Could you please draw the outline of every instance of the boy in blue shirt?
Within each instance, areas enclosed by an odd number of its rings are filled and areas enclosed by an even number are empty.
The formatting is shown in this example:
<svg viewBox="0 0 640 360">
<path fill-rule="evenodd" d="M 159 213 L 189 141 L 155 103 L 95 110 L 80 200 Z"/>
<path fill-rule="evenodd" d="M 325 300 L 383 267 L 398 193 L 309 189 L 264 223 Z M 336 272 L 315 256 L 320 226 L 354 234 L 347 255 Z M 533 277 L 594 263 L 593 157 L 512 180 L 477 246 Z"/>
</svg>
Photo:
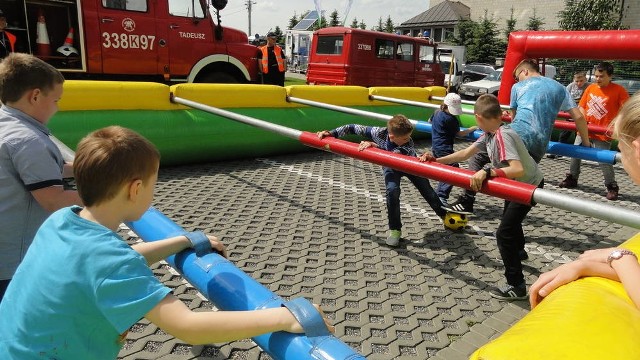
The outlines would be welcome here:
<svg viewBox="0 0 640 360">
<path fill-rule="evenodd" d="M 477 124 L 485 133 L 473 144 L 467 148 L 441 158 L 436 158 L 430 154 L 424 154 L 419 158 L 423 161 L 436 161 L 443 164 L 447 164 L 466 160 L 480 152 L 486 152 L 491 163 L 475 173 L 470 180 L 470 186 L 473 191 L 480 191 L 485 180 L 491 177 L 503 177 L 543 187 L 543 175 L 523 142 L 515 131 L 508 125 L 503 126 L 501 118 L 502 112 L 497 97 L 486 94 L 479 97 L 475 104 L 474 109 Z M 520 252 L 524 251 L 525 238 L 522 226 L 522 222 L 532 206 L 509 201 L 505 201 L 501 221 L 496 232 L 497 245 L 504 264 L 507 284 L 490 292 L 491 296 L 504 300 L 521 300 L 527 298 L 526 286 L 521 263 Z"/>
<path fill-rule="evenodd" d="M 113 126 L 92 132 L 79 143 L 74 164 L 74 172 L 79 194 L 85 206 L 64 208 L 51 215 L 41 227 L 9 286 L 4 299 L 0 304 L 0 353 L 3 359 L 115 359 L 131 326 L 143 317 L 170 334 L 192 344 L 215 343 L 251 337 L 275 331 L 302 332 L 302 327 L 285 307 L 253 311 L 223 312 L 193 312 L 156 278 L 148 265 L 192 246 L 188 236 L 177 236 L 159 241 L 128 246 L 116 232 L 120 223 L 138 220 L 151 204 L 158 171 L 160 154 L 153 145 L 137 133 L 121 127 Z M 223 244 L 215 236 L 208 236 L 211 247 L 226 256 Z"/>
<path fill-rule="evenodd" d="M 445 97 L 439 111 L 435 112 L 430 120 L 432 124 L 432 152 L 435 157 L 442 157 L 454 153 L 454 143 L 457 136 L 463 137 L 476 130 L 478 126 L 473 126 L 465 130 L 460 130 L 460 123 L 458 116 L 462 114 L 461 99 L 459 95 L 454 93 L 448 93 Z M 449 196 L 453 186 L 444 182 L 439 182 L 437 187 L 436 192 L 442 203 L 446 208 Z M 459 163 L 452 163 L 450 166 L 459 167 Z"/>
<path fill-rule="evenodd" d="M 360 151 L 370 147 L 374 147 L 400 154 L 411 156 L 417 156 L 411 136 L 413 125 L 404 115 L 395 115 L 388 122 L 386 127 L 375 127 L 353 124 L 345 125 L 330 131 L 319 131 L 316 135 L 321 139 L 327 136 L 339 138 L 351 134 L 359 135 L 365 137 L 369 141 L 362 141 L 359 147 Z M 389 235 L 385 243 L 390 246 L 397 246 L 400 240 L 402 228 L 400 206 L 400 180 L 404 175 L 411 181 L 438 216 L 443 220 L 448 211 L 443 209 L 437 195 L 426 178 L 405 173 L 391 168 L 383 167 L 383 173 L 386 189 L 386 202 L 388 213 Z"/>
</svg>

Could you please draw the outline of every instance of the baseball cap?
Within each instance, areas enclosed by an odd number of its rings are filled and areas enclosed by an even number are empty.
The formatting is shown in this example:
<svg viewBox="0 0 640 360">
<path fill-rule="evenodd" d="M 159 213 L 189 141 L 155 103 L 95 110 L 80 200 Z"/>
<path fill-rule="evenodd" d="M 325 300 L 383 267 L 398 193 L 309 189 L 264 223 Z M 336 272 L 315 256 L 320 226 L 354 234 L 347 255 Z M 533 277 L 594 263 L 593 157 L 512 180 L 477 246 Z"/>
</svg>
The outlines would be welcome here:
<svg viewBox="0 0 640 360">
<path fill-rule="evenodd" d="M 445 96 L 443 103 L 448 106 L 448 108 L 449 112 L 453 115 L 458 115 L 462 114 L 461 99 L 461 98 L 458 94 L 454 93 L 450 93 Z"/>
<path fill-rule="evenodd" d="M 277 37 L 276 33 L 274 32 L 268 32 L 267 35 L 267 37 Z"/>
</svg>

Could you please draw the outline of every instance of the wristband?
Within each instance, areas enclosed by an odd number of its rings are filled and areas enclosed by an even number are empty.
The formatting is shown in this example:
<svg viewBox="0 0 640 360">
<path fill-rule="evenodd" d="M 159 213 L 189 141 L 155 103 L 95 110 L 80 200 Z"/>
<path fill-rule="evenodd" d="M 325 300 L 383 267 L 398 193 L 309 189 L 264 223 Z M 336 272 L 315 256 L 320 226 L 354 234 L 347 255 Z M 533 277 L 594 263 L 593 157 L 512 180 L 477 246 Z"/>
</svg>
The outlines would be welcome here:
<svg viewBox="0 0 640 360">
<path fill-rule="evenodd" d="M 197 256 L 202 256 L 212 252 L 211 244 L 208 237 L 201 230 L 196 232 L 188 232 L 183 235 L 191 242 L 191 246 L 194 250 Z"/>
<path fill-rule="evenodd" d="M 491 172 L 492 168 L 490 166 L 486 166 L 482 169 L 486 172 L 486 179 L 490 178 L 491 176 Z"/>
</svg>

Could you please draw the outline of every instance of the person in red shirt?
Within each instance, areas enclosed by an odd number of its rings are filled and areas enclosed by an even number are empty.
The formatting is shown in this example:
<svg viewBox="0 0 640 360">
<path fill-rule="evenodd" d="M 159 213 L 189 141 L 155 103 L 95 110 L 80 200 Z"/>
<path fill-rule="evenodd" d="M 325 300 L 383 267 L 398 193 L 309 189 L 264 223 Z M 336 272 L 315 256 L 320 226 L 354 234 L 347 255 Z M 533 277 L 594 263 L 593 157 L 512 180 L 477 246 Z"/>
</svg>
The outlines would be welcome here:
<svg viewBox="0 0 640 360">
<path fill-rule="evenodd" d="M 611 82 L 614 71 L 613 65 L 607 62 L 603 62 L 595 67 L 595 76 L 596 82 L 588 87 L 583 94 L 580 101 L 579 106 L 588 123 L 607 127 L 617 115 L 619 110 L 622 106 L 629 96 L 625 88 L 615 83 Z M 607 190 L 606 199 L 615 201 L 618 197 L 619 188 L 615 179 L 615 174 L 612 164 L 598 163 L 603 173 L 605 186 Z M 558 186 L 565 188 L 575 188 L 578 184 L 578 178 L 580 173 L 581 159 L 573 158 L 570 164 L 570 169 L 565 178 Z M 592 144 L 596 148 L 609 150 L 611 147 L 611 140 L 607 135 L 590 133 L 589 136 Z M 582 143 L 580 136 L 577 134 L 575 144 L 578 145 Z"/>
</svg>

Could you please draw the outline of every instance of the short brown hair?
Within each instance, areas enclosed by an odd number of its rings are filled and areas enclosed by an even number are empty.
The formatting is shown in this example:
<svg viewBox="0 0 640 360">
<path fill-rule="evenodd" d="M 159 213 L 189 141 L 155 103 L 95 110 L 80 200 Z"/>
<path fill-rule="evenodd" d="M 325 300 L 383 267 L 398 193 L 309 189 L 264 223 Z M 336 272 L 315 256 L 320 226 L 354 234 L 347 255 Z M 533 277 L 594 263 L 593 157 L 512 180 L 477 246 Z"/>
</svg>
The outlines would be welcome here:
<svg viewBox="0 0 640 360">
<path fill-rule="evenodd" d="M 401 114 L 394 115 L 388 122 L 387 125 L 389 132 L 395 136 L 403 136 L 411 133 L 414 129 L 413 124 L 409 121 L 407 117 Z"/>
<path fill-rule="evenodd" d="M 64 77 L 59 71 L 49 64 L 32 55 L 21 53 L 11 53 L 0 62 L 0 101 L 5 104 L 18 101 L 23 97 L 26 92 L 35 89 L 39 89 L 46 94 L 53 89 L 56 84 L 62 84 L 64 81 Z"/>
<path fill-rule="evenodd" d="M 82 139 L 78 145 L 74 165 L 74 174 L 80 198 L 86 206 L 98 205 L 115 197 L 124 185 L 131 181 L 137 180 L 148 181 L 158 170 L 160 154 L 154 145 L 135 131 L 118 126 L 110 126 L 93 132 Z"/>
<path fill-rule="evenodd" d="M 532 59 L 524 59 L 514 68 L 513 72 L 513 76 L 515 77 L 517 76 L 519 72 L 518 70 L 522 68 L 524 68 L 530 71 L 537 72 L 535 73 L 539 72 L 538 68 L 538 64 L 536 60 Z"/>
<path fill-rule="evenodd" d="M 502 114 L 502 110 L 499 102 L 496 96 L 489 94 L 482 94 L 476 101 L 474 107 L 474 113 L 479 115 L 486 119 L 492 119 L 501 118 Z"/>
</svg>

